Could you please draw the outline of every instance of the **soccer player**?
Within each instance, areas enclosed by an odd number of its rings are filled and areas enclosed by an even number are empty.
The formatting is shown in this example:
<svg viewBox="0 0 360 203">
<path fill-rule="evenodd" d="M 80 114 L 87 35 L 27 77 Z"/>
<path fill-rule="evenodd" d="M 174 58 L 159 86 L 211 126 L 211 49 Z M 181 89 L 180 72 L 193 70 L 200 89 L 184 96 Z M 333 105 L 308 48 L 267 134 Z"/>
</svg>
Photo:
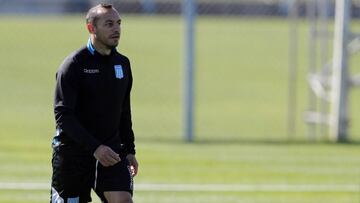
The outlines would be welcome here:
<svg viewBox="0 0 360 203">
<path fill-rule="evenodd" d="M 54 105 L 56 124 L 56 134 L 53 139 L 52 178 L 51 203 L 80 203 L 91 202 L 90 192 L 92 187 L 104 203 L 132 203 L 133 177 L 137 174 L 138 163 L 135 157 L 135 148 L 131 117 L 130 102 L 130 93 L 132 85 L 132 77 L 129 59 L 125 56 L 119 53 L 116 49 L 120 39 L 121 19 L 118 12 L 111 4 L 101 4 L 89 9 L 86 18 L 86 23 L 90 36 L 87 46 L 75 51 L 66 58 L 57 72 Z"/>
</svg>

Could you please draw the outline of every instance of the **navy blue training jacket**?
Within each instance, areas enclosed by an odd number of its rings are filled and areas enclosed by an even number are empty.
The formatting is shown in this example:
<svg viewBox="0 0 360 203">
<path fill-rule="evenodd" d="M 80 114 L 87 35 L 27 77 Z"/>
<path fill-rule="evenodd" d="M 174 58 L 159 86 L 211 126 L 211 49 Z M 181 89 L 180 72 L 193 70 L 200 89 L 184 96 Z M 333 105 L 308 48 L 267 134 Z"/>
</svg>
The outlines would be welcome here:
<svg viewBox="0 0 360 203">
<path fill-rule="evenodd" d="M 64 145 L 79 153 L 93 153 L 100 144 L 107 145 L 118 152 L 135 154 L 134 135 L 132 128 L 130 101 L 130 93 L 132 85 L 132 77 L 129 59 L 125 56 L 113 49 L 110 55 L 105 56 L 98 53 L 93 47 L 89 39 L 88 45 L 69 55 L 62 64 L 56 74 L 56 84 L 54 104 L 54 108 L 57 132 L 52 145 Z"/>
</svg>

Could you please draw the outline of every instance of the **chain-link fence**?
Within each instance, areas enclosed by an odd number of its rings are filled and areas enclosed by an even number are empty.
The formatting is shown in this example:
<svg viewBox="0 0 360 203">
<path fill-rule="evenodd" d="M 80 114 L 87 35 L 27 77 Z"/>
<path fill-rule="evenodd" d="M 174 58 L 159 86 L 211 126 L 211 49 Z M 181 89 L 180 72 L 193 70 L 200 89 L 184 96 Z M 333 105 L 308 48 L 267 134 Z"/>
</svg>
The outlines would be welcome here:
<svg viewBox="0 0 360 203">
<path fill-rule="evenodd" d="M 196 5 L 198 14 L 195 25 L 195 135 L 197 140 L 220 141 L 286 140 L 288 93 L 289 44 L 290 40 L 289 29 L 290 25 L 287 17 L 292 0 L 197 0 Z M 135 131 L 139 140 L 181 140 L 183 135 L 183 110 L 184 23 L 181 14 L 182 0 L 121 0 L 105 2 L 115 4 L 123 18 L 123 35 L 119 50 L 130 57 L 134 74 L 133 105 L 133 117 Z M 297 87 L 298 91 L 296 121 L 297 125 L 296 132 L 298 139 L 305 139 L 306 128 L 301 115 L 307 108 L 308 95 L 306 80 L 311 41 L 309 38 L 310 24 L 306 17 L 309 12 L 308 1 L 299 1 L 298 12 L 301 17 L 298 26 L 298 56 L 299 63 Z M 10 15 L 15 13 L 30 14 L 54 13 L 58 14 L 77 14 L 73 18 L 82 20 L 88 8 L 103 1 L 93 0 L 89 1 L 73 0 L 0 0 L 0 14 Z M 334 6 L 334 1 L 329 1 L 327 10 L 329 34 L 327 40 L 329 45 L 326 51 L 330 61 Z M 356 17 L 360 15 L 360 1 L 352 1 L 352 30 L 360 29 Z M 356 138 L 360 132 L 354 119 L 351 134 Z M 360 63 L 355 59 L 351 61 L 353 65 Z M 351 108 L 356 112 L 360 110 L 355 106 Z"/>
<path fill-rule="evenodd" d="M 16 0 L 12 1 L 6 0 L 0 0 L 0 13 L 64 13 L 83 12 L 87 11 L 90 7 L 99 3 L 111 3 L 115 5 L 121 13 L 144 14 L 171 14 L 169 15 L 181 14 L 183 0 L 102 0 L 34 0 Z M 285 16 L 288 14 L 289 6 L 295 1 L 291 0 L 223 0 L 219 1 L 213 0 L 196 0 L 197 12 L 200 15 L 222 15 L 227 16 L 231 15 L 250 16 Z M 353 0 L 351 11 L 353 17 L 360 17 L 360 1 L 356 0 Z M 300 15 L 305 16 L 306 14 L 307 0 L 297 0 L 299 3 L 299 11 Z M 325 0 L 329 8 L 329 15 L 334 15 L 334 10 L 335 0 Z"/>
</svg>

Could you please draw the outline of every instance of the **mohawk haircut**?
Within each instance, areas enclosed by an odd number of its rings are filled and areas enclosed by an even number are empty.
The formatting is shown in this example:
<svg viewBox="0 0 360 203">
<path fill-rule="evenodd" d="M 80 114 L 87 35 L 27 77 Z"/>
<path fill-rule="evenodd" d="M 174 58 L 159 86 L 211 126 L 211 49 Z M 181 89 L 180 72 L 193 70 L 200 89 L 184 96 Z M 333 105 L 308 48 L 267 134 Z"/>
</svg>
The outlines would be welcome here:
<svg viewBox="0 0 360 203">
<path fill-rule="evenodd" d="M 86 16 L 86 23 L 89 24 L 89 23 L 95 25 L 97 20 L 98 20 L 98 15 L 99 15 L 98 11 L 101 10 L 105 9 L 106 10 L 114 8 L 112 4 L 108 4 L 102 3 L 103 4 L 98 4 L 98 5 L 91 8 L 88 12 Z"/>
</svg>

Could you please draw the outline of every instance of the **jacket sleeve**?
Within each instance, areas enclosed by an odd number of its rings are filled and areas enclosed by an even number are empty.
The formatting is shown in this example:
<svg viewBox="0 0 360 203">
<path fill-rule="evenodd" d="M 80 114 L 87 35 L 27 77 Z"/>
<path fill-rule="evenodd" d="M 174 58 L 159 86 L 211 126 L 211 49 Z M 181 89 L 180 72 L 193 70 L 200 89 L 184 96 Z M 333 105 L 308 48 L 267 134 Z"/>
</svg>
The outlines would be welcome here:
<svg viewBox="0 0 360 203">
<path fill-rule="evenodd" d="M 63 63 L 60 68 L 56 75 L 56 83 L 54 105 L 54 110 L 57 128 L 66 134 L 69 138 L 82 147 L 87 150 L 93 153 L 97 148 L 101 143 L 89 133 L 80 123 L 76 116 L 75 112 L 75 108 L 77 101 L 79 90 L 80 75 L 78 71 L 78 66 L 75 60 L 71 58 L 67 58 Z"/>
<path fill-rule="evenodd" d="M 131 72 L 130 63 L 131 62 L 128 62 L 129 74 L 129 83 L 125 98 L 123 105 L 123 110 L 121 115 L 120 124 L 120 129 L 119 129 L 122 142 L 125 146 L 125 150 L 127 154 L 136 154 L 134 139 L 135 141 L 134 134 L 132 127 L 131 110 L 130 94 L 132 86 L 132 81 L 133 81 Z"/>
</svg>

